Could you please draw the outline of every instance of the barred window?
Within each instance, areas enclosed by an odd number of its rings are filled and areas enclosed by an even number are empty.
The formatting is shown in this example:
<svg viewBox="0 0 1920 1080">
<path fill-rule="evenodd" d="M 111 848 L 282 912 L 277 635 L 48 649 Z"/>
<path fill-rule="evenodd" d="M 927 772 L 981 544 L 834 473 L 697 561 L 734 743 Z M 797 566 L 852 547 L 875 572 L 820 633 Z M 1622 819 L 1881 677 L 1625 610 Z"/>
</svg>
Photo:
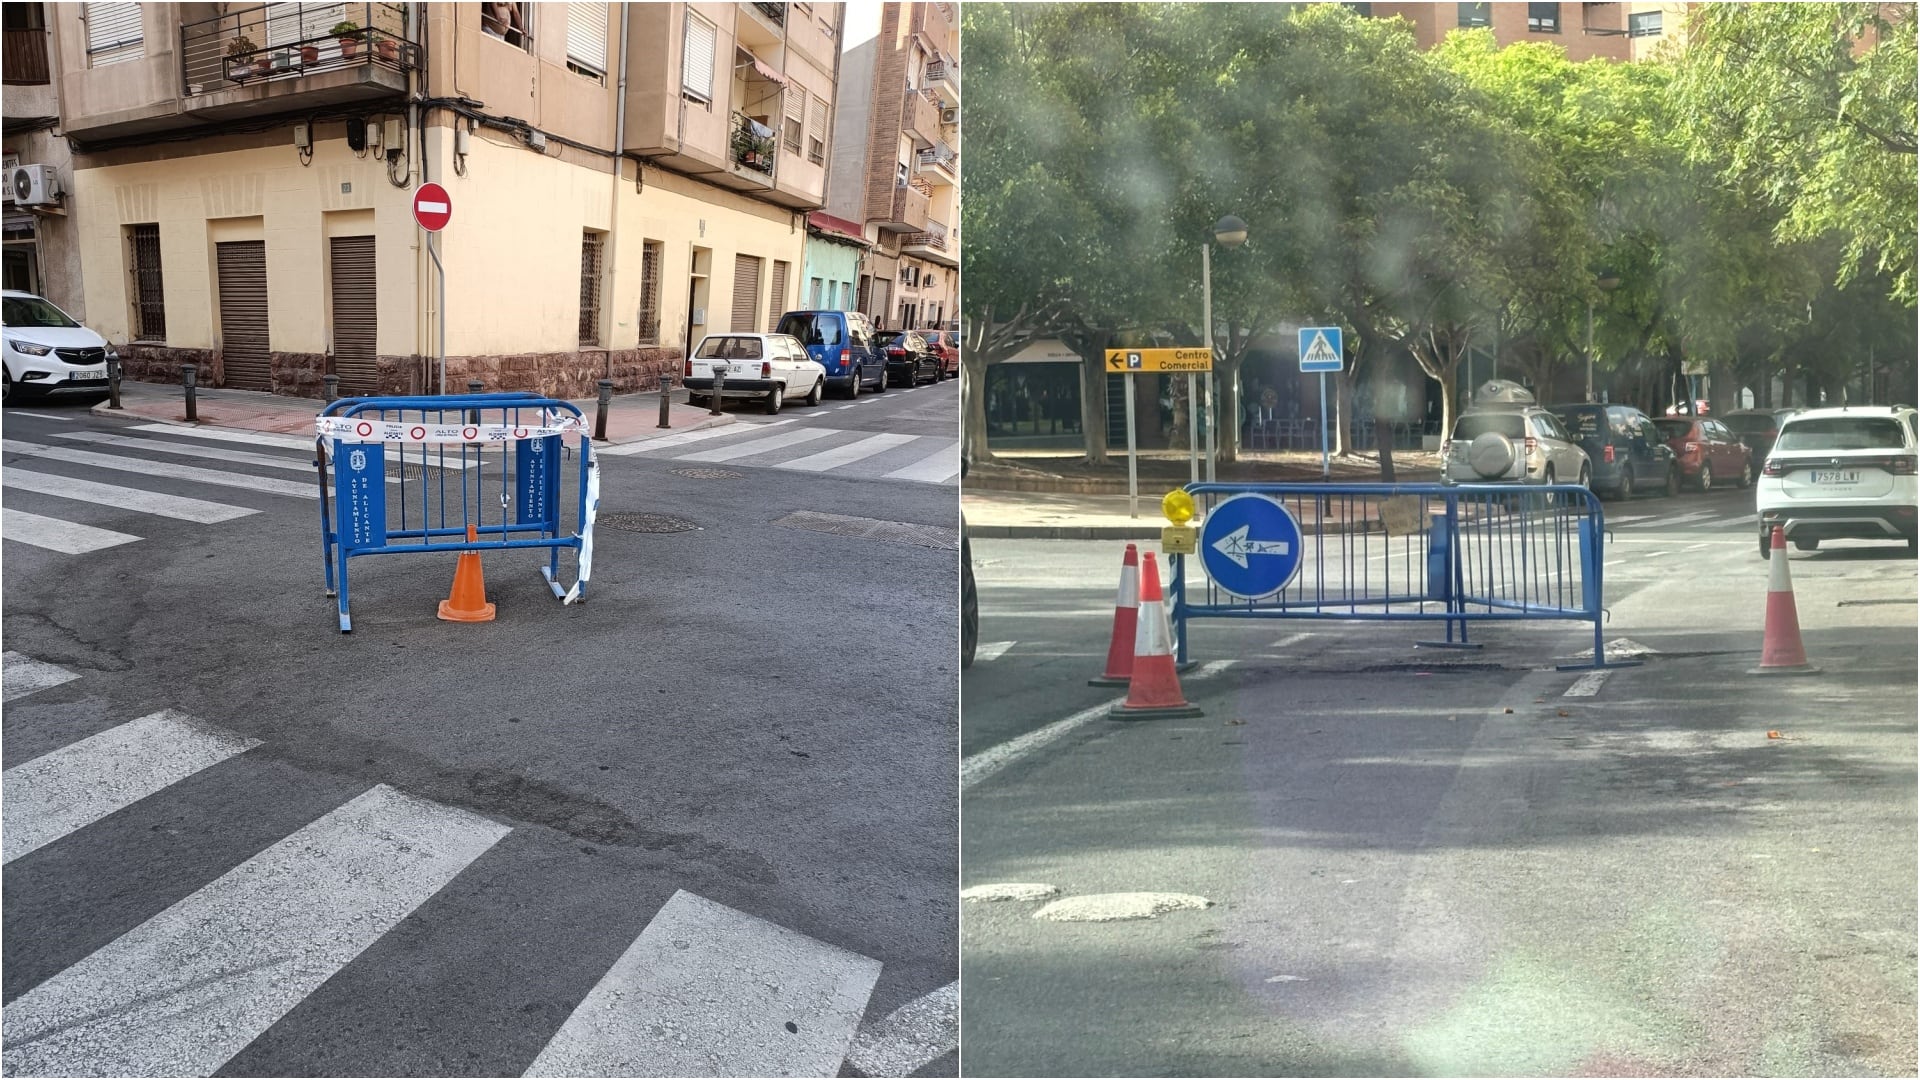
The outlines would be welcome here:
<svg viewBox="0 0 1920 1080">
<path fill-rule="evenodd" d="M 580 289 L 579 340 L 580 346 L 598 346 L 600 342 L 599 324 L 600 300 L 600 282 L 602 259 L 602 234 L 587 230 L 583 235 Z"/>
<path fill-rule="evenodd" d="M 135 310 L 135 337 L 140 340 L 165 341 L 166 333 L 160 246 L 157 223 L 128 226 L 130 249 L 130 272 L 133 278 Z"/>
<path fill-rule="evenodd" d="M 639 332 L 639 345 L 657 345 L 660 341 L 660 318 L 659 305 L 661 268 L 663 260 L 663 244 L 657 241 L 646 241 L 643 245 L 641 284 L 638 318 Z"/>
</svg>

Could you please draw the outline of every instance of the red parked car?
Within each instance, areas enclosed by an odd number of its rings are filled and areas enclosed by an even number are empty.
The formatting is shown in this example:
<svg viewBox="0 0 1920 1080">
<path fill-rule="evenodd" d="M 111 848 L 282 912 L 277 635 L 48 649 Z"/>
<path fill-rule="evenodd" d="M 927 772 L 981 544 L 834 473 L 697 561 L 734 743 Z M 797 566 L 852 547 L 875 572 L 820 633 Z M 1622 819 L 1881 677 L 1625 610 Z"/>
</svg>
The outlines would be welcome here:
<svg viewBox="0 0 1920 1080">
<path fill-rule="evenodd" d="M 1731 481 L 1741 488 L 1751 486 L 1758 472 L 1750 448 L 1719 420 L 1683 416 L 1657 418 L 1653 422 L 1662 437 L 1673 450 L 1682 478 L 1695 484 L 1700 491 L 1709 491 L 1715 483 Z"/>
<path fill-rule="evenodd" d="M 940 363 L 940 379 L 958 375 L 960 360 L 958 333 L 953 331 L 927 331 L 926 336 L 933 352 L 938 356 Z"/>
</svg>

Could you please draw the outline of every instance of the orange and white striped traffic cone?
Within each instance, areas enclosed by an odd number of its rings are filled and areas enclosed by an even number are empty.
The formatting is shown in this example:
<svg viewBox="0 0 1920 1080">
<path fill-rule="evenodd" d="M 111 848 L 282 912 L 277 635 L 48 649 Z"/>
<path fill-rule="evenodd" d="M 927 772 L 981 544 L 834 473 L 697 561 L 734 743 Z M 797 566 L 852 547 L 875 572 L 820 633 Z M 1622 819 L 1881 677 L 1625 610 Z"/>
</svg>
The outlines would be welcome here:
<svg viewBox="0 0 1920 1080">
<path fill-rule="evenodd" d="M 1788 565 L 1784 527 L 1776 526 L 1772 529 L 1769 559 L 1769 576 L 1761 666 L 1749 670 L 1748 674 L 1769 675 L 1808 675 L 1818 673 L 1821 669 L 1808 663 L 1801 637 Z"/>
<path fill-rule="evenodd" d="M 1140 594 L 1137 546 L 1133 544 L 1126 545 L 1108 656 L 1104 674 L 1088 681 L 1091 686 L 1129 686 L 1132 673 Z"/>
<path fill-rule="evenodd" d="M 1154 555 L 1149 551 L 1144 557 L 1141 591 L 1128 699 L 1109 710 L 1112 719 L 1159 719 L 1203 716 L 1203 711 L 1185 700 L 1179 681 L 1172 649 L 1172 635 Z"/>
</svg>

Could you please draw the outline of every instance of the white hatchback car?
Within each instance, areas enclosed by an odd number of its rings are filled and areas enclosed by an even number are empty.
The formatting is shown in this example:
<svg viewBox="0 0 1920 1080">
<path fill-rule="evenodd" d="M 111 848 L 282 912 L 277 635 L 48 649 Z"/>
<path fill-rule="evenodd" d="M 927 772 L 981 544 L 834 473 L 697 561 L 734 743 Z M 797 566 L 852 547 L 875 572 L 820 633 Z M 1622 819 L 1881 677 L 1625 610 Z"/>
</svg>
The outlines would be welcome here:
<svg viewBox="0 0 1920 1080">
<path fill-rule="evenodd" d="M 1783 526 L 1789 541 L 1799 550 L 1814 550 L 1823 539 L 1846 538 L 1904 540 L 1911 553 L 1920 542 L 1920 435 L 1916 431 L 1916 411 L 1908 406 L 1853 406 L 1811 409 L 1785 418 L 1760 475 L 1756 490 L 1761 555 L 1769 553 L 1772 527 Z"/>
<path fill-rule="evenodd" d="M 113 353 L 107 341 L 42 297 L 14 289 L 0 293 L 0 336 L 4 336 L 4 396 L 9 401 L 17 395 L 106 396 L 108 392 L 107 358 Z"/>
<path fill-rule="evenodd" d="M 778 413 L 787 397 L 798 397 L 809 405 L 819 405 L 823 397 L 827 369 L 811 358 L 799 340 L 787 334 L 727 333 L 706 336 L 683 366 L 683 380 L 689 392 L 690 403 L 704 403 L 711 400 L 716 372 L 721 377 L 721 399 L 762 399 L 769 414 Z"/>
</svg>

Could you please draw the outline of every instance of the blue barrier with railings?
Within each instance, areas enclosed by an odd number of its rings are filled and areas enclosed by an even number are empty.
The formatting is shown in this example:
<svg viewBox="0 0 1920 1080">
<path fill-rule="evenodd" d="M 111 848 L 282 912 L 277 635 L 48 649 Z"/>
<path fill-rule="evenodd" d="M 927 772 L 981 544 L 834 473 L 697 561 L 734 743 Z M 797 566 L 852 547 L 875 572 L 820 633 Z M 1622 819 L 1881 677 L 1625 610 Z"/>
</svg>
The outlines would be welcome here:
<svg viewBox="0 0 1920 1080">
<path fill-rule="evenodd" d="M 1587 488 L 1570 485 L 1518 488 L 1506 485 L 1201 483 L 1188 485 L 1203 523 L 1198 555 L 1170 557 L 1169 597 L 1179 663 L 1188 663 L 1188 622 L 1195 619 L 1306 619 L 1419 621 L 1445 624 L 1446 640 L 1418 643 L 1430 647 L 1477 648 L 1468 638 L 1469 622 L 1530 620 L 1584 621 L 1593 623 L 1593 662 L 1563 668 L 1631 666 L 1635 661 L 1607 660 L 1602 639 L 1604 518 L 1599 500 Z M 1251 495 L 1266 498 L 1291 516 L 1291 526 L 1266 508 L 1235 504 L 1220 521 L 1265 523 L 1227 533 L 1204 524 L 1228 500 Z M 1263 559 L 1291 569 L 1284 582 L 1234 573 Z M 1200 573 L 1193 573 L 1188 559 L 1200 559 Z"/>
<path fill-rule="evenodd" d="M 374 554 L 548 549 L 548 561 L 539 570 L 555 596 L 570 604 L 584 599 L 592 558 L 592 527 L 598 500 L 598 473 L 584 416 L 571 403 L 526 392 L 437 396 L 341 398 L 328 404 L 316 418 L 316 459 L 327 595 L 338 597 L 340 631 L 350 632 L 348 564 L 351 557 Z M 561 553 L 570 550 L 575 554 L 576 581 L 570 589 L 560 585 Z M 577 470 L 564 466 L 577 455 Z"/>
</svg>

